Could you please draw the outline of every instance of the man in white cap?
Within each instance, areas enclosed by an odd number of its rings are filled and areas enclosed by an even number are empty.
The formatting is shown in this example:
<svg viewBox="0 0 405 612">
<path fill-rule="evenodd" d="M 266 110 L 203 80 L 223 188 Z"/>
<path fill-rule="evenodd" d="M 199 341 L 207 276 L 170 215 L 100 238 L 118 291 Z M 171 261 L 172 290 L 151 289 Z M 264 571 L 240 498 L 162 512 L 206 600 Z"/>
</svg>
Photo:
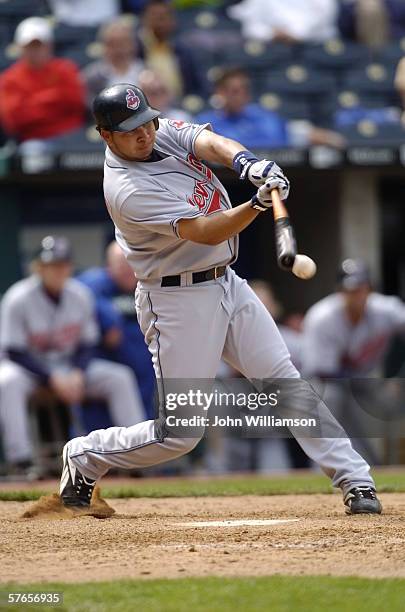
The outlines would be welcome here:
<svg viewBox="0 0 405 612">
<path fill-rule="evenodd" d="M 47 20 L 39 17 L 30 17 L 21 22 L 17 27 L 15 33 L 15 41 L 21 52 L 21 58 L 0 76 L 0 121 L 6 133 L 21 142 L 32 139 L 45 139 L 65 133 L 81 126 L 84 118 L 84 89 L 79 77 L 78 70 L 74 63 L 67 59 L 54 57 L 52 48 L 53 36 L 51 26 Z"/>
</svg>

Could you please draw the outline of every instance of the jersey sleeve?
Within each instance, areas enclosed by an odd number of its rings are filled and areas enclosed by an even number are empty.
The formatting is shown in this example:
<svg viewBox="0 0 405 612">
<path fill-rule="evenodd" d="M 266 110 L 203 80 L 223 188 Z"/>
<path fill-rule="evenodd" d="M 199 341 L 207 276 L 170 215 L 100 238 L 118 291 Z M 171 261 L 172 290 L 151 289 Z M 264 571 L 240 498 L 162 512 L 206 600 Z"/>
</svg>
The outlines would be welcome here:
<svg viewBox="0 0 405 612">
<path fill-rule="evenodd" d="M 212 130 L 210 123 L 196 124 L 189 123 L 179 120 L 166 120 L 164 128 L 172 139 L 177 143 L 177 145 L 186 151 L 195 154 L 194 146 L 197 136 L 205 129 Z"/>
<path fill-rule="evenodd" d="M 190 203 L 185 199 L 161 188 L 156 190 L 148 189 L 138 189 L 131 195 L 126 198 L 121 208 L 121 214 L 126 222 L 138 224 L 140 228 L 146 229 L 158 234 L 169 236 L 175 236 L 180 239 L 177 227 L 178 221 L 185 218 L 190 219 L 203 215 L 198 207 Z"/>
<path fill-rule="evenodd" d="M 6 293 L 0 305 L 0 346 L 2 350 L 6 350 L 10 348 L 17 349 L 26 349 L 28 346 L 28 338 L 25 321 L 24 310 L 24 300 L 17 296 L 12 291 Z"/>
</svg>

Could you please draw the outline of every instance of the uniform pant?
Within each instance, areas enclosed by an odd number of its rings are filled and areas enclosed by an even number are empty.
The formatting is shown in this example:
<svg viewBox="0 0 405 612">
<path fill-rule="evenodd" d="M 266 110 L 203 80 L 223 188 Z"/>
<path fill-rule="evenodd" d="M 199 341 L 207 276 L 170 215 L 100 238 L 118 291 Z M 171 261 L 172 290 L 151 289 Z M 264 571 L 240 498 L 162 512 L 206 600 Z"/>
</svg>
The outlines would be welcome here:
<svg viewBox="0 0 405 612">
<path fill-rule="evenodd" d="M 27 403 L 30 395 L 34 392 L 38 385 L 36 377 L 14 362 L 5 359 L 0 362 L 0 422 L 6 459 L 11 463 L 32 459 L 32 446 L 27 408 Z M 144 417 L 143 405 L 136 380 L 131 370 L 126 366 L 100 359 L 95 359 L 90 362 L 85 374 L 86 397 L 104 399 L 108 402 L 111 416 L 114 423 L 121 426 L 128 427 L 141 421 Z"/>
<path fill-rule="evenodd" d="M 249 379 L 299 378 L 299 373 L 292 364 L 285 344 L 271 316 L 244 280 L 228 269 L 225 277 L 195 285 L 162 288 L 158 285 L 144 282 L 137 288 L 136 305 L 139 322 L 152 355 L 156 374 L 159 379 L 176 379 L 215 378 L 221 357 Z M 200 439 L 168 437 L 160 439 L 156 434 L 154 421 L 150 420 L 128 428 L 116 427 L 91 432 L 88 436 L 75 438 L 69 444 L 69 455 L 76 466 L 88 478 L 97 479 L 107 472 L 110 467 L 140 468 L 161 463 L 191 451 Z M 331 477 L 334 486 L 340 486 L 345 492 L 354 485 L 373 485 L 368 465 L 352 447 L 347 437 L 309 438 L 297 439 L 305 452 Z M 188 274 L 181 277 L 186 283 L 191 280 Z"/>
</svg>

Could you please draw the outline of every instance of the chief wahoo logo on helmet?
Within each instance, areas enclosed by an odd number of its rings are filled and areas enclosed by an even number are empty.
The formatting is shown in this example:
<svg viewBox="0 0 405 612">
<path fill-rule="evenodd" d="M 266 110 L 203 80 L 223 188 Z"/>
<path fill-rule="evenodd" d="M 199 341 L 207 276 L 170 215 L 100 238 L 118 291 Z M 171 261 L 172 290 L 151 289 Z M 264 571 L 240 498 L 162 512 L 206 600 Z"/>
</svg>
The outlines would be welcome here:
<svg viewBox="0 0 405 612">
<path fill-rule="evenodd" d="M 125 91 L 127 91 L 126 100 L 127 104 L 127 108 L 132 109 L 130 110 L 135 110 L 139 107 L 140 103 L 140 99 L 133 90 L 129 88 Z"/>
</svg>

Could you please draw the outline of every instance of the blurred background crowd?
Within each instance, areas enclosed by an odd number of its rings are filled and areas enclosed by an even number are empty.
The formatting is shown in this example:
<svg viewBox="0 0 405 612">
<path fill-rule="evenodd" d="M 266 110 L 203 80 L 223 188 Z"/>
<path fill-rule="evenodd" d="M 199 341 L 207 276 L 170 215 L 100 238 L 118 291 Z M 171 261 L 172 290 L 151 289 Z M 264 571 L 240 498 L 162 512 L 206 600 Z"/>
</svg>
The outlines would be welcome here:
<svg viewBox="0 0 405 612">
<path fill-rule="evenodd" d="M 210 120 L 218 131 L 242 138 L 247 146 L 268 146 L 269 138 L 274 147 L 324 143 L 340 148 L 355 135 L 370 131 L 387 140 L 401 137 L 402 104 L 405 99 L 405 7 L 402 0 L 263 0 L 223 1 L 109 0 L 1 0 L 0 5 L 0 123 L 3 141 L 10 138 L 22 143 L 35 139 L 53 139 L 72 132 L 78 140 L 82 135 L 79 129 L 91 124 L 90 103 L 100 89 L 117 82 L 138 83 L 165 116 L 203 121 Z"/>
<path fill-rule="evenodd" d="M 242 236 L 242 253 L 235 269 L 245 276 L 278 323 L 296 365 L 308 376 L 323 382 L 321 391 L 346 420 L 355 416 L 357 404 L 372 406 L 375 414 L 401 414 L 402 389 L 399 381 L 405 353 L 400 335 L 405 327 L 405 259 L 402 200 L 405 122 L 405 0 L 136 0 L 0 0 L 0 180 L 4 191 L 0 208 L 0 292 L 3 296 L 0 313 L 0 467 L 5 478 L 37 478 L 55 472 L 55 459 L 65 438 L 97 428 L 129 424 L 154 416 L 155 382 L 150 357 L 136 320 L 132 297 L 137 283 L 116 244 L 103 206 L 101 180 L 103 147 L 93 126 L 90 106 L 97 92 L 121 81 L 139 85 L 164 118 L 212 124 L 214 130 L 264 155 L 277 150 L 279 162 L 292 180 L 291 208 L 303 246 L 319 262 L 319 279 L 308 284 L 281 277 L 274 264 L 263 265 L 264 255 L 273 261 L 270 220 L 261 221 Z M 263 472 L 310 466 L 293 439 L 239 440 L 211 435 L 191 456 L 147 473 L 219 472 L 249 469 Z M 388 425 L 382 433 L 358 441 L 359 448 L 372 463 L 404 462 L 404 449 Z M 252 195 L 230 172 L 218 170 L 236 204 Z M 326 379 L 346 380 L 378 377 L 379 393 L 372 387 L 348 391 Z M 224 364 L 218 378 L 239 376 Z M 297 151 L 309 151 L 309 157 L 296 158 Z"/>
</svg>

